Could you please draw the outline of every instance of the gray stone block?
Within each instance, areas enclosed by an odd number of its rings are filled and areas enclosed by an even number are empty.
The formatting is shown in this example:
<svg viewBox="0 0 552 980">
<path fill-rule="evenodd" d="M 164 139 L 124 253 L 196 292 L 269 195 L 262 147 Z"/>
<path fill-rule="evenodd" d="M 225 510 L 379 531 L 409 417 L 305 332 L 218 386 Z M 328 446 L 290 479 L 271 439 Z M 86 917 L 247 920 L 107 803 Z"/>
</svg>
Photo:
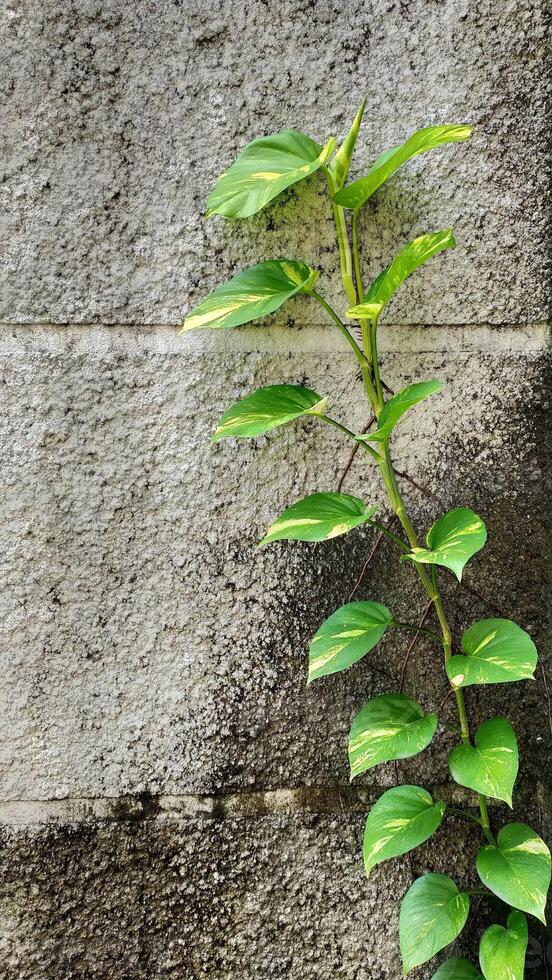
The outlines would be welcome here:
<svg viewBox="0 0 552 980">
<path fill-rule="evenodd" d="M 347 599 L 375 537 L 365 529 L 321 545 L 285 544 L 255 548 L 265 526 L 284 506 L 308 492 L 334 488 L 350 449 L 339 434 L 312 421 L 288 427 L 259 440 L 226 441 L 210 448 L 207 439 L 224 407 L 253 387 L 277 381 L 305 382 L 329 398 L 333 415 L 360 429 L 366 418 L 349 356 L 338 352 L 194 356 L 180 337 L 158 350 L 155 334 L 142 333 L 128 351 L 125 334 L 15 330 L 5 342 L 2 453 L 5 463 L 1 534 L 8 589 L 4 595 L 4 758 L 2 793 L 4 800 L 113 796 L 144 792 L 169 794 L 326 785 L 347 782 L 346 737 L 352 716 L 370 696 L 397 688 L 407 637 L 395 633 L 353 670 L 304 688 L 307 644 L 322 620 Z M 493 604 L 488 606 L 444 580 L 456 633 L 497 606 L 533 633 L 546 663 L 549 632 L 543 619 L 549 580 L 550 531 L 545 487 L 550 473 L 549 437 L 545 434 L 549 356 L 531 350 L 497 355 L 452 351 L 445 353 L 386 353 L 384 375 L 396 388 L 414 377 L 440 377 L 446 389 L 405 418 L 394 441 L 397 465 L 430 488 L 439 501 L 404 483 L 417 525 L 423 530 L 446 507 L 471 504 L 489 524 L 489 545 L 469 566 L 465 579 Z M 483 721 L 491 709 L 505 711 L 519 730 L 525 774 L 534 780 L 551 750 L 541 674 L 537 683 L 469 691 L 468 698 L 474 721 Z M 424 603 L 413 571 L 382 548 L 358 595 L 386 602 L 399 618 L 414 621 Z M 447 693 L 439 653 L 423 642 L 406 685 L 425 706 L 435 708 Z M 403 767 L 403 775 L 431 783 L 446 780 L 449 738 L 442 735 L 428 751 Z M 373 470 L 356 459 L 344 488 L 383 506 L 383 497 Z M 390 766 L 364 780 L 390 782 Z"/>
<path fill-rule="evenodd" d="M 3 83 L 8 141 L 3 145 L 3 264 L 0 317 L 9 322 L 175 323 L 214 286 L 261 257 L 300 257 L 322 268 L 324 291 L 343 310 L 334 264 L 334 235 L 321 176 L 299 187 L 251 222 L 225 223 L 221 219 L 201 220 L 205 198 L 215 179 L 251 138 L 291 125 L 321 140 L 344 133 L 360 99 L 367 92 L 370 98 L 353 176 L 363 174 L 379 152 L 401 141 L 418 126 L 444 122 L 472 122 L 477 133 L 470 145 L 444 149 L 415 161 L 373 199 L 361 224 L 367 276 L 375 276 L 403 242 L 418 233 L 454 225 L 460 246 L 453 258 L 442 258 L 410 282 L 392 308 L 392 317 L 399 323 L 529 322 L 546 319 L 546 98 L 547 92 L 545 3 L 528 0 L 397 4 L 383 0 L 285 4 L 200 2 L 141 4 L 87 0 L 7 0 L 3 16 Z M 294 303 L 293 315 L 315 323 L 318 310 Z"/>
</svg>

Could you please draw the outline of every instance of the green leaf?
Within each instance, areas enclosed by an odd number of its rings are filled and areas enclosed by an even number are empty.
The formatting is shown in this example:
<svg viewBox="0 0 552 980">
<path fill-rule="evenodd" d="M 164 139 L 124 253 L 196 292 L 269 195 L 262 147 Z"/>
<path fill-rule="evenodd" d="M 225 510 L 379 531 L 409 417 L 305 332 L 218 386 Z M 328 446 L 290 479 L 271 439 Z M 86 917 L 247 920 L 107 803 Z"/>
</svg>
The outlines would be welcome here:
<svg viewBox="0 0 552 980">
<path fill-rule="evenodd" d="M 516 736 L 512 726 L 505 718 L 494 718 L 482 724 L 475 734 L 475 747 L 465 743 L 453 748 L 449 758 L 449 763 L 451 774 L 457 783 L 485 796 L 504 801 L 511 807 L 513 787 L 517 776 L 519 760 Z"/>
<path fill-rule="evenodd" d="M 239 273 L 226 283 L 218 287 L 191 313 L 186 318 L 182 327 L 183 331 L 199 328 L 233 328 L 268 315 L 278 309 L 284 302 L 300 292 L 309 290 L 320 273 L 304 263 L 286 259 L 262 262 Z"/>
<path fill-rule="evenodd" d="M 215 213 L 232 218 L 246 218 L 261 210 L 284 190 L 314 173 L 327 161 L 335 147 L 335 139 L 330 139 L 324 147 L 304 134 L 292 129 L 286 129 L 271 135 L 258 138 L 248 144 L 228 170 L 219 177 L 207 200 L 207 217 Z"/>
<path fill-rule="evenodd" d="M 483 934 L 480 944 L 479 957 L 480 965 L 486 980 L 523 980 L 524 976 L 525 957 L 528 940 L 528 932 L 527 921 L 524 914 L 518 911 L 513 911 L 508 915 L 507 928 L 497 925 L 490 926 Z"/>
<path fill-rule="evenodd" d="M 378 508 L 367 508 L 363 501 L 353 495 L 331 492 L 311 494 L 286 509 L 268 529 L 266 536 L 261 540 L 260 545 L 279 540 L 321 541 L 341 535 L 370 520 L 376 512 Z"/>
<path fill-rule="evenodd" d="M 462 648 L 466 656 L 459 655 L 451 657 L 446 668 L 451 685 L 457 688 L 475 685 L 507 682 L 533 678 L 533 674 L 538 658 L 536 647 L 528 633 L 510 620 L 490 618 L 477 622 L 465 632 L 462 638 Z"/>
<path fill-rule="evenodd" d="M 274 385 L 259 389 L 237 402 L 224 413 L 211 440 L 215 442 L 226 437 L 252 437 L 264 434 L 272 429 L 306 414 L 316 415 L 324 412 L 327 401 L 315 392 L 301 386 L 285 385 Z"/>
<path fill-rule="evenodd" d="M 376 602 L 366 601 L 356 601 L 343 606 L 328 618 L 319 628 L 311 643 L 309 651 L 309 670 L 308 683 L 317 678 L 343 670 L 358 661 L 378 643 L 392 622 L 392 615 L 386 607 Z"/>
<path fill-rule="evenodd" d="M 336 189 L 340 189 L 343 185 L 347 177 L 363 115 L 367 99 L 365 97 L 360 106 L 347 136 L 329 164 L 329 170 L 333 175 L 335 182 Z"/>
<path fill-rule="evenodd" d="M 366 295 L 364 302 L 347 310 L 347 317 L 354 319 L 374 319 L 380 316 L 383 309 L 402 284 L 413 272 L 430 259 L 444 250 L 457 245 L 450 228 L 439 232 L 424 234 L 409 243 L 402 249 L 391 263 L 376 279 Z"/>
<path fill-rule="evenodd" d="M 404 785 L 387 790 L 371 809 L 365 827 L 363 851 L 366 875 L 368 876 L 375 865 L 410 851 L 428 839 L 440 825 L 445 811 L 445 804 L 441 801 L 434 804 L 431 795 L 425 790 L 416 786 Z"/>
<path fill-rule="evenodd" d="M 457 508 L 444 515 L 432 526 L 427 536 L 427 543 L 430 550 L 415 548 L 408 554 L 402 555 L 402 561 L 407 559 L 424 564 L 436 564 L 450 569 L 460 581 L 464 567 L 470 558 L 484 546 L 487 538 L 486 528 L 482 520 L 472 510 L 465 508 Z"/>
<path fill-rule="evenodd" d="M 420 752 L 431 742 L 437 726 L 437 714 L 424 715 L 421 708 L 417 702 L 402 694 L 388 694 L 372 698 L 354 718 L 349 736 L 348 752 L 352 778 L 380 763 L 410 757 Z"/>
<path fill-rule="evenodd" d="M 377 429 L 372 432 L 357 436 L 357 441 L 361 442 L 374 441 L 383 443 L 387 440 L 392 430 L 403 415 L 411 408 L 431 395 L 440 391 L 442 387 L 442 382 L 434 381 L 421 382 L 410 385 L 400 391 L 386 402 L 379 416 Z"/>
<path fill-rule="evenodd" d="M 401 954 L 403 961 L 403 971 L 405 975 L 415 967 L 426 962 L 456 938 L 465 924 L 470 909 L 470 900 L 468 895 L 459 891 L 454 881 L 444 874 L 431 873 L 417 879 L 407 892 L 401 904 L 399 929 Z"/>
<path fill-rule="evenodd" d="M 512 823 L 503 827 L 498 834 L 497 846 L 487 845 L 480 850 L 477 857 L 477 870 L 483 884 L 507 904 L 537 917 L 541 922 L 546 923 L 545 916 L 546 895 L 550 881 L 551 865 L 549 849 L 542 839 L 526 824 Z"/>
<path fill-rule="evenodd" d="M 384 152 L 376 160 L 366 176 L 355 181 L 335 195 L 334 201 L 341 206 L 355 209 L 360 208 L 379 187 L 398 169 L 407 161 L 424 152 L 448 143 L 466 141 L 471 135 L 471 127 L 464 125 L 429 126 L 418 130 L 403 143 Z"/>
<path fill-rule="evenodd" d="M 451 958 L 444 962 L 433 976 L 432 980 L 483 980 L 482 976 L 476 968 L 465 958 Z"/>
</svg>

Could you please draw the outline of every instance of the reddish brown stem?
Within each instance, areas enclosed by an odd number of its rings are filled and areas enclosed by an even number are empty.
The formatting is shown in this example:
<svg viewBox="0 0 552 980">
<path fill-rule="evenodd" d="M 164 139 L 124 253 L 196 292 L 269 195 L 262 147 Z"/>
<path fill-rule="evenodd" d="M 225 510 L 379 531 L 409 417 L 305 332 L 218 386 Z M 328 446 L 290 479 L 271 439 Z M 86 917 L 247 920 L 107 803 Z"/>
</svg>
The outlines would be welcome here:
<svg viewBox="0 0 552 980">
<path fill-rule="evenodd" d="M 400 683 L 399 690 L 401 694 L 403 692 L 406 670 L 411 655 L 419 638 L 420 634 L 416 632 L 408 647 L 403 662 L 400 677 Z M 430 613 L 433 604 L 432 600 L 428 600 L 424 608 L 422 616 L 417 629 L 421 629 L 424 625 Z"/>
</svg>

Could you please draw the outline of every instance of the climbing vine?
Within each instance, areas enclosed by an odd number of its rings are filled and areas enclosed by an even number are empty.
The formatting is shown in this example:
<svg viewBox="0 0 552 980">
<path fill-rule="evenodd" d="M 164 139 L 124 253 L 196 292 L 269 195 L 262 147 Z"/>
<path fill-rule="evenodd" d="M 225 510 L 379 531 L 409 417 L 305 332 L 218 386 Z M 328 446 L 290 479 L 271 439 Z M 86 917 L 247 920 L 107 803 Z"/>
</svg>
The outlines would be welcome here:
<svg viewBox="0 0 552 980">
<path fill-rule="evenodd" d="M 404 975 L 429 960 L 455 940 L 466 924 L 473 895 L 494 896 L 504 902 L 503 922 L 492 925 L 480 936 L 479 969 L 464 958 L 448 958 L 433 975 L 435 980 L 523 980 L 528 936 L 526 913 L 543 922 L 551 871 L 550 853 L 544 841 L 525 823 L 505 823 L 496 834 L 489 821 L 488 798 L 511 805 L 518 764 L 516 733 L 507 718 L 492 717 L 471 733 L 464 697 L 465 687 L 531 679 L 537 663 L 537 653 L 530 635 L 507 618 L 478 620 L 464 632 L 459 652 L 453 651 L 451 631 L 440 589 L 440 575 L 450 571 L 460 582 L 465 564 L 485 545 L 487 534 L 483 520 L 467 506 L 444 513 L 428 531 L 423 545 L 407 513 L 389 448 L 390 437 L 404 414 L 442 388 L 438 380 L 415 381 L 391 396 L 380 375 L 377 327 L 387 305 L 406 278 L 431 258 L 456 245 L 451 229 L 425 234 L 406 244 L 365 291 L 359 254 L 358 219 L 361 208 L 387 179 L 413 157 L 444 145 L 468 140 L 472 130 L 466 125 L 432 126 L 418 130 L 403 143 L 379 155 L 365 177 L 346 183 L 364 109 L 363 102 L 343 143 L 337 148 L 333 137 L 323 145 L 291 128 L 251 142 L 218 180 L 208 199 L 208 213 L 243 219 L 257 213 L 288 187 L 320 170 L 325 175 L 335 222 L 341 274 L 347 307 L 341 317 L 317 290 L 319 273 L 302 261 L 287 259 L 265 261 L 245 270 L 214 291 L 186 318 L 183 329 L 237 327 L 274 312 L 288 299 L 301 293 L 320 305 L 344 337 L 358 365 L 374 426 L 359 434 L 328 414 L 327 398 L 301 385 L 283 384 L 260 388 L 225 411 L 214 433 L 213 442 L 228 437 L 256 437 L 305 415 L 338 429 L 380 473 L 399 532 L 377 521 L 377 509 L 355 496 L 340 492 L 317 492 L 293 503 L 272 522 L 260 545 L 280 540 L 321 541 L 345 534 L 365 523 L 392 540 L 401 561 L 411 562 L 428 597 L 424 622 L 432 609 L 440 632 L 398 621 L 386 606 L 376 601 L 349 601 L 323 622 L 310 643 L 308 682 L 350 667 L 371 651 L 388 631 L 414 628 L 426 632 L 442 653 L 444 668 L 458 714 L 458 743 L 449 754 L 449 768 L 454 781 L 475 794 L 477 816 L 470 805 L 452 810 L 476 824 L 482 840 L 475 865 L 483 888 L 463 891 L 447 874 L 428 873 L 415 880 L 401 900 L 399 936 Z M 409 758 L 423 751 L 437 734 L 438 713 L 425 714 L 418 703 L 402 690 L 373 697 L 355 716 L 349 733 L 348 748 L 351 779 L 384 762 Z M 409 852 L 430 838 L 451 808 L 419 786 L 401 785 L 385 791 L 367 816 L 363 848 L 365 870 Z"/>
</svg>

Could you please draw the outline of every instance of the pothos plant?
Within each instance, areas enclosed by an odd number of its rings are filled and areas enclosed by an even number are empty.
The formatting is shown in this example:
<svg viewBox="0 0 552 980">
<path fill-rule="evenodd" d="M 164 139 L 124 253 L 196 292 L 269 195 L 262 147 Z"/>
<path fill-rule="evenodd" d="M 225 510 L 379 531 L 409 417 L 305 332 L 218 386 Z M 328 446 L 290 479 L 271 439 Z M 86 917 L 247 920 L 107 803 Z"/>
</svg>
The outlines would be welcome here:
<svg viewBox="0 0 552 980">
<path fill-rule="evenodd" d="M 489 821 L 487 798 L 511 804 L 518 767 L 518 750 L 514 729 L 506 718 L 492 717 L 471 734 L 464 697 L 465 687 L 531 679 L 538 656 L 530 635 L 509 619 L 495 618 L 474 622 L 461 637 L 461 652 L 453 651 L 451 630 L 440 590 L 440 570 L 450 570 L 460 582 L 465 564 L 486 544 L 485 522 L 468 507 L 458 507 L 441 516 L 428 531 L 424 547 L 408 515 L 389 450 L 390 437 L 405 412 L 441 389 L 439 380 L 415 381 L 388 398 L 378 359 L 378 325 L 385 308 L 406 278 L 431 258 L 456 244 L 450 229 L 424 234 L 407 244 L 365 290 L 359 253 L 358 222 L 360 211 L 373 194 L 406 162 L 430 149 L 467 140 L 472 133 L 468 125 L 440 125 L 419 129 L 402 144 L 380 153 L 366 176 L 345 184 L 365 107 L 363 102 L 340 148 L 332 137 L 324 146 L 292 128 L 252 141 L 218 180 L 209 196 L 207 213 L 238 219 L 256 214 L 284 190 L 320 170 L 325 175 L 335 222 L 342 281 L 347 303 L 345 316 L 340 316 L 317 290 L 319 273 L 304 262 L 288 258 L 262 262 L 242 271 L 207 297 L 185 320 L 183 329 L 237 327 L 275 312 L 285 301 L 300 294 L 319 304 L 344 337 L 358 363 L 373 422 L 371 430 L 358 434 L 327 414 L 327 399 L 307 387 L 287 383 L 260 388 L 226 410 L 213 434 L 213 442 L 230 437 L 255 437 L 307 415 L 335 428 L 362 450 L 368 463 L 379 470 L 391 508 L 401 526 L 398 534 L 376 520 L 377 509 L 355 496 L 340 492 L 317 492 L 293 503 L 274 520 L 260 544 L 286 540 L 316 542 L 343 535 L 364 523 L 391 537 L 401 560 L 411 563 L 418 575 L 440 631 L 426 630 L 440 646 L 451 695 L 455 698 L 459 721 L 458 742 L 449 755 L 451 778 L 476 796 L 451 812 L 468 818 L 483 837 L 476 864 L 483 889 L 464 890 L 447 874 L 430 873 L 416 879 L 403 897 L 399 919 L 399 936 L 404 974 L 425 963 L 455 940 L 467 921 L 472 895 L 497 896 L 507 907 L 481 937 L 478 969 L 465 958 L 448 958 L 433 975 L 435 980 L 521 980 L 524 975 L 528 931 L 526 913 L 543 922 L 551 871 L 550 852 L 541 837 L 525 823 L 508 822 L 495 833 Z M 426 714 L 420 705 L 401 691 L 373 697 L 353 719 L 348 745 L 351 779 L 384 762 L 409 758 L 424 750 L 435 736 L 439 714 Z M 399 785 L 384 792 L 367 816 L 363 847 L 366 875 L 378 864 L 411 851 L 434 834 L 451 808 L 417 785 Z M 373 601 L 352 601 L 335 611 L 318 629 L 310 644 L 308 682 L 350 667 L 370 652 L 388 631 L 405 627 L 384 604 Z"/>
</svg>

